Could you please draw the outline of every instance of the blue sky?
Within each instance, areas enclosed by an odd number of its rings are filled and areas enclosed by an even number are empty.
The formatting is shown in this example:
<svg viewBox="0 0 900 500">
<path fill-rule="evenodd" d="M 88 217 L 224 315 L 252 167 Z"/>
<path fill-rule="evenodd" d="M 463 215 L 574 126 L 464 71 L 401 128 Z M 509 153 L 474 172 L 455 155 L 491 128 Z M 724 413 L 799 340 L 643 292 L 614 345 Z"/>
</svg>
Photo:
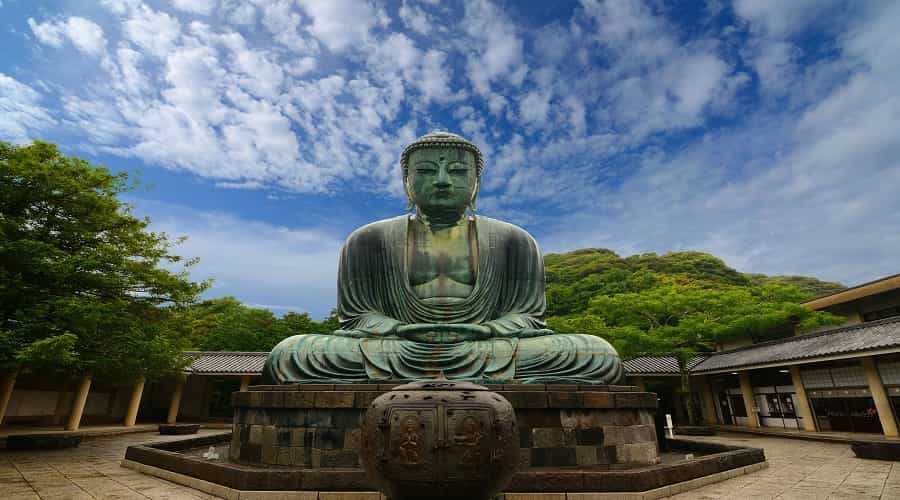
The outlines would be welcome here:
<svg viewBox="0 0 900 500">
<path fill-rule="evenodd" d="M 0 139 L 24 143 L 36 138 L 57 142 L 63 150 L 117 170 L 137 171 L 146 188 L 128 195 L 139 213 L 153 218 L 155 229 L 189 237 L 179 253 L 201 258 L 192 275 L 216 280 L 209 296 L 233 295 L 250 304 L 323 316 L 333 307 L 337 254 L 346 234 L 368 221 L 403 213 L 398 157 L 406 142 L 437 127 L 461 133 L 479 144 L 487 157 L 479 212 L 519 224 L 534 234 L 545 252 L 604 246 L 623 254 L 691 249 L 711 252 L 743 272 L 810 275 L 853 285 L 900 271 L 900 2 L 832 2 L 823 0 L 585 1 L 579 2 L 275 0 L 132 0 L 64 1 L 0 0 Z"/>
</svg>

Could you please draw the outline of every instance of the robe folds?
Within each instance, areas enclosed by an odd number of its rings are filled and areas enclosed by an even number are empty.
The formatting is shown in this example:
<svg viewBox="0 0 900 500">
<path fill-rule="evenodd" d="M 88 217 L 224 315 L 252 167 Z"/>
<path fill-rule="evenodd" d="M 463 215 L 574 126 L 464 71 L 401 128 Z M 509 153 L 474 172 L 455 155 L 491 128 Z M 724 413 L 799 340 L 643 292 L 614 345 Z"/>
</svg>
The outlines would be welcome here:
<svg viewBox="0 0 900 500">
<path fill-rule="evenodd" d="M 613 348 L 604 340 L 596 336 L 575 334 L 552 334 L 522 338 L 545 328 L 543 317 L 545 306 L 543 260 L 536 243 L 530 235 L 516 226 L 482 216 L 474 217 L 477 258 L 475 283 L 469 297 L 438 303 L 417 297 L 410 283 L 407 260 L 410 216 L 405 215 L 369 224 L 358 229 L 347 239 L 340 257 L 338 283 L 338 312 L 342 329 L 332 335 L 297 335 L 280 342 L 269 355 L 264 370 L 265 377 L 274 383 L 310 383 L 314 382 L 355 383 L 432 378 L 442 373 L 448 378 L 486 383 L 582 383 L 607 384 L 619 382 L 623 376 L 621 361 Z M 485 325 L 493 332 L 489 339 L 450 341 L 443 343 L 419 342 L 401 338 L 392 333 L 399 324 L 450 323 Z"/>
</svg>

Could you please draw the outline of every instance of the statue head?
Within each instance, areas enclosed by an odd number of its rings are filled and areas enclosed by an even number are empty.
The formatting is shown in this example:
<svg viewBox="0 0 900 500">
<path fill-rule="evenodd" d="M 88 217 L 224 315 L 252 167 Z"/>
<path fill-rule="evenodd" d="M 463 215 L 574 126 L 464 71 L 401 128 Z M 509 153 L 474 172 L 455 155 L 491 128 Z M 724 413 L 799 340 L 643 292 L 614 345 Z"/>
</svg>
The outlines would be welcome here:
<svg viewBox="0 0 900 500">
<path fill-rule="evenodd" d="M 483 159 L 480 151 L 475 145 L 458 135 L 447 132 L 432 132 L 419 138 L 406 147 L 401 156 L 404 186 L 411 205 L 415 205 L 419 211 L 429 216 L 443 217 L 463 214 L 468 206 L 474 211 L 483 167 Z"/>
</svg>

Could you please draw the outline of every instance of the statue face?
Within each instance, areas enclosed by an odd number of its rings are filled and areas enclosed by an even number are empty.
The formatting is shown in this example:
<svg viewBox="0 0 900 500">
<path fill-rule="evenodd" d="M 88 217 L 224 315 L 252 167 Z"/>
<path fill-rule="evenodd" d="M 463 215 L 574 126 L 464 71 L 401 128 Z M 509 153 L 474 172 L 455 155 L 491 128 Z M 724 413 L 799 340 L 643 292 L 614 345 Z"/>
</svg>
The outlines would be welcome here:
<svg viewBox="0 0 900 500">
<path fill-rule="evenodd" d="M 425 148 L 413 151 L 409 156 L 407 187 L 413 201 L 419 209 L 425 213 L 453 210 L 463 213 L 470 202 L 478 183 L 475 157 L 471 152 L 461 148 L 442 147 L 440 148 Z"/>
</svg>

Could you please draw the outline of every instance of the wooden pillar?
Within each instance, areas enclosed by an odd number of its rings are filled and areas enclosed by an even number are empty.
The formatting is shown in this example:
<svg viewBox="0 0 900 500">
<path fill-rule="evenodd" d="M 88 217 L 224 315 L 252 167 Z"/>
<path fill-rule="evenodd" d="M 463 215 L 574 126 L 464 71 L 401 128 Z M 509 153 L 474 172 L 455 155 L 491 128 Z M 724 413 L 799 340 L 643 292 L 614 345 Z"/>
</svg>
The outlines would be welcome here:
<svg viewBox="0 0 900 500">
<path fill-rule="evenodd" d="M 699 377 L 702 397 L 702 412 L 704 421 L 706 424 L 715 425 L 718 421 L 717 416 L 715 399 L 713 394 L 712 387 L 708 376 Z"/>
<path fill-rule="evenodd" d="M 17 376 L 18 371 L 14 370 L 3 374 L 3 378 L 0 381 L 0 425 L 2 425 L 12 394 Z"/>
<path fill-rule="evenodd" d="M 874 359 L 871 357 L 863 357 L 862 362 L 869 388 L 877 410 L 883 431 L 885 436 L 894 437 L 898 436 L 898 429 L 893 410 L 887 393 L 884 387 L 876 366 Z"/>
<path fill-rule="evenodd" d="M 172 394 L 170 405 L 166 423 L 171 424 L 176 423 L 180 405 L 185 378 L 182 374 L 177 378 L 175 387 Z"/>
<path fill-rule="evenodd" d="M 238 390 L 242 391 L 240 392 L 247 391 L 250 384 L 251 379 L 251 375 L 243 375 L 241 378 L 240 389 Z"/>
<path fill-rule="evenodd" d="M 750 381 L 749 372 L 745 371 L 739 372 L 740 385 L 746 411 L 748 420 L 749 427 L 756 428 L 760 427 L 759 418 L 756 409 L 755 401 L 753 397 L 752 386 Z"/>
<path fill-rule="evenodd" d="M 139 410 L 142 394 L 145 384 L 145 376 L 140 376 L 134 385 L 124 421 L 124 425 L 129 427 L 135 425 L 137 415 Z"/>
<path fill-rule="evenodd" d="M 795 366 L 790 366 L 790 372 L 796 397 L 797 405 L 796 411 L 801 418 L 802 430 L 812 432 L 816 431 L 816 425 L 807 394 L 805 390 L 800 372 L 799 367 Z"/>
<path fill-rule="evenodd" d="M 83 375 L 79 381 L 74 397 L 71 411 L 65 429 L 68 430 L 76 430 L 80 427 L 80 423 L 89 392 L 92 380 L 92 375 L 89 373 Z"/>
</svg>

